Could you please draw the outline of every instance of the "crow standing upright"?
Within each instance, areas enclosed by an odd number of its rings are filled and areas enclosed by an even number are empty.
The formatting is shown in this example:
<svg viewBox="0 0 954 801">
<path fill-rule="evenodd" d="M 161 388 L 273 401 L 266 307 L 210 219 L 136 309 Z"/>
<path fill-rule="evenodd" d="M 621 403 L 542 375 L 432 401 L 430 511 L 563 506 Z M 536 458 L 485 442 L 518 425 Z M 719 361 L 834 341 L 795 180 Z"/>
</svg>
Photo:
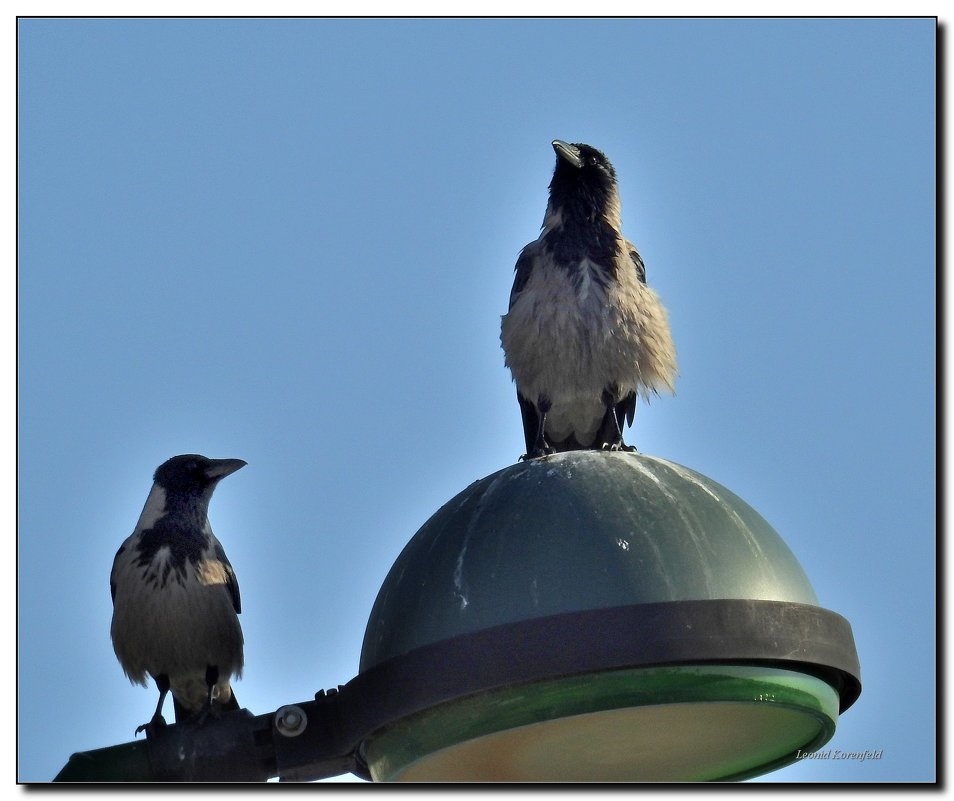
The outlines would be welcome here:
<svg viewBox="0 0 954 801">
<path fill-rule="evenodd" d="M 235 575 L 221 545 L 212 532 L 207 515 L 212 494 L 219 481 L 247 464 L 240 459 L 211 459 L 198 455 L 179 455 L 168 460 L 155 471 L 154 482 L 133 534 L 125 540 L 115 557 L 109 582 L 114 606 L 111 635 L 115 653 L 128 679 L 145 687 L 148 673 L 155 681 L 161 696 L 152 719 L 135 730 L 149 733 L 166 724 L 161 711 L 167 692 L 172 692 L 177 723 L 187 720 L 203 721 L 208 714 L 239 708 L 229 682 L 233 675 L 240 676 L 244 664 L 242 631 L 237 616 L 241 609 L 239 590 Z"/>
<path fill-rule="evenodd" d="M 636 247 L 621 234 L 620 202 L 614 168 L 604 154 L 589 145 L 552 141 L 557 156 L 542 233 L 519 254 L 508 312 L 502 317 L 501 343 L 516 386 L 526 442 L 526 459 L 575 449 L 635 450 L 623 443 L 622 427 L 633 422 L 637 393 L 646 397 L 662 388 L 674 391 L 676 356 L 666 312 L 655 292 L 646 285 L 645 267 Z"/>
</svg>

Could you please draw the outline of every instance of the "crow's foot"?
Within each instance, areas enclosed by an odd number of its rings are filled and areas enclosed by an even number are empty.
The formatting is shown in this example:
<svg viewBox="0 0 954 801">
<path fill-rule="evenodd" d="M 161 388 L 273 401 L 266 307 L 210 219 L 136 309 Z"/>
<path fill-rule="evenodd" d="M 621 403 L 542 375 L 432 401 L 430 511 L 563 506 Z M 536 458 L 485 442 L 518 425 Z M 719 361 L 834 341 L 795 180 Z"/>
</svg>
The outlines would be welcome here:
<svg viewBox="0 0 954 801">
<path fill-rule="evenodd" d="M 633 446 L 626 445 L 621 439 L 619 442 L 612 443 L 603 443 L 601 449 L 605 451 L 614 452 L 637 452 L 637 449 Z"/>
<path fill-rule="evenodd" d="M 556 453 L 555 449 L 548 445 L 543 446 L 545 447 L 536 447 L 528 453 L 520 457 L 519 461 L 527 461 Z"/>
<path fill-rule="evenodd" d="M 145 731 L 147 738 L 156 736 L 158 734 L 167 727 L 167 723 L 162 716 L 157 714 L 148 722 L 137 727 L 133 736 Z"/>
<path fill-rule="evenodd" d="M 222 710 L 213 705 L 211 698 L 207 698 L 201 709 L 196 712 L 189 718 L 189 722 L 195 725 L 200 726 L 205 724 L 211 720 L 217 720 L 221 715 Z"/>
</svg>

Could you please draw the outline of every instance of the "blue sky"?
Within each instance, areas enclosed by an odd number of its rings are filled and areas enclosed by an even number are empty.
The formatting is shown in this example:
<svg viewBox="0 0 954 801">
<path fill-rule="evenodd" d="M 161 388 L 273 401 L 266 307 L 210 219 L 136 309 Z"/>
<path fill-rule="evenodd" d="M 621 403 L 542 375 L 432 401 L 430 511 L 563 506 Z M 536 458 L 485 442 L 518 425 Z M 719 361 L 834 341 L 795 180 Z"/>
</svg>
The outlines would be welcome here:
<svg viewBox="0 0 954 801">
<path fill-rule="evenodd" d="M 540 229 L 554 157 L 550 140 L 586 141 L 607 152 L 620 176 L 624 229 L 645 258 L 650 283 L 667 304 L 681 364 L 676 395 L 640 407 L 628 442 L 712 477 L 748 501 L 779 531 L 809 575 L 822 605 L 850 619 L 862 665 L 863 695 L 840 720 L 831 748 L 884 750 L 879 761 L 804 761 L 769 776 L 776 781 L 924 781 L 935 777 L 935 25 L 933 20 L 19 20 L 18 777 L 49 780 L 75 751 L 125 742 L 152 711 L 156 693 L 128 684 L 111 650 L 108 575 L 113 555 L 138 518 L 156 466 L 178 452 L 244 458 L 249 466 L 222 483 L 210 516 L 236 570 L 242 591 L 247 670 L 235 693 L 257 715 L 346 682 L 356 674 L 364 628 L 378 588 L 405 543 L 439 506 L 476 479 L 514 462 L 523 450 L 519 412 L 497 339 L 518 252 Z"/>
</svg>

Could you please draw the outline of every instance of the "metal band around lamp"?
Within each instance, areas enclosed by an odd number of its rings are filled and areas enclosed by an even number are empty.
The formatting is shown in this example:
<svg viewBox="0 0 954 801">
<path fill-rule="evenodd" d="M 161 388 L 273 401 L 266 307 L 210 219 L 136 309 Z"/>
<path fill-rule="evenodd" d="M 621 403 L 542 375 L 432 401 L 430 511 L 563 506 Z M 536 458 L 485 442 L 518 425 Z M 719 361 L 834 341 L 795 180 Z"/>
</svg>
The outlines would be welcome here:
<svg viewBox="0 0 954 801">
<path fill-rule="evenodd" d="M 644 604 L 563 614 L 496 627 L 423 647 L 364 672 L 341 689 L 352 721 L 367 732 L 357 757 L 366 770 L 368 745 L 388 726 L 452 702 L 494 691 L 562 678 L 620 672 L 633 685 L 633 668 L 726 666 L 774 669 L 814 676 L 833 688 L 838 698 L 837 713 L 845 711 L 860 695 L 860 671 L 848 622 L 839 615 L 816 606 L 773 601 L 721 600 Z M 660 702 L 664 689 L 656 687 L 654 697 L 642 700 Z"/>
</svg>

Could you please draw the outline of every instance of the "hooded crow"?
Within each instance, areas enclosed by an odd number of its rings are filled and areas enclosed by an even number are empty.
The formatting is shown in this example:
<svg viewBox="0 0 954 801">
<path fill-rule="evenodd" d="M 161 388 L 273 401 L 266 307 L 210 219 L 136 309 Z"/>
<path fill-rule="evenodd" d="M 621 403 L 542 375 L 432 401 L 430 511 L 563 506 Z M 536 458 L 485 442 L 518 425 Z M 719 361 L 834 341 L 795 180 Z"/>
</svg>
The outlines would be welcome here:
<svg viewBox="0 0 954 801">
<path fill-rule="evenodd" d="M 524 459 L 575 449 L 636 450 L 623 443 L 623 424 L 632 425 L 638 393 L 646 398 L 664 388 L 673 393 L 676 374 L 676 355 L 666 312 L 655 292 L 647 286 L 644 264 L 634 245 L 622 236 L 620 203 L 615 170 L 605 155 L 591 146 L 555 140 L 556 165 L 549 189 L 549 199 L 540 237 L 522 250 L 517 261 L 508 312 L 502 318 L 501 343 L 516 386 L 527 448 Z"/>
<path fill-rule="evenodd" d="M 153 677 L 160 694 L 153 718 L 135 730 L 152 733 L 166 724 L 161 713 L 166 694 L 172 691 L 176 721 L 195 720 L 200 723 L 211 713 L 239 708 L 230 686 L 231 676 L 240 676 L 244 663 L 242 630 L 237 616 L 241 609 L 239 587 L 231 565 L 208 520 L 208 508 L 214 490 L 219 481 L 247 464 L 240 459 L 213 459 L 191 454 L 172 457 L 155 471 L 154 482 L 134 532 L 123 543 L 115 556 L 109 581 L 114 607 L 110 634 L 116 655 L 129 680 L 146 686 L 147 674 Z"/>
</svg>

